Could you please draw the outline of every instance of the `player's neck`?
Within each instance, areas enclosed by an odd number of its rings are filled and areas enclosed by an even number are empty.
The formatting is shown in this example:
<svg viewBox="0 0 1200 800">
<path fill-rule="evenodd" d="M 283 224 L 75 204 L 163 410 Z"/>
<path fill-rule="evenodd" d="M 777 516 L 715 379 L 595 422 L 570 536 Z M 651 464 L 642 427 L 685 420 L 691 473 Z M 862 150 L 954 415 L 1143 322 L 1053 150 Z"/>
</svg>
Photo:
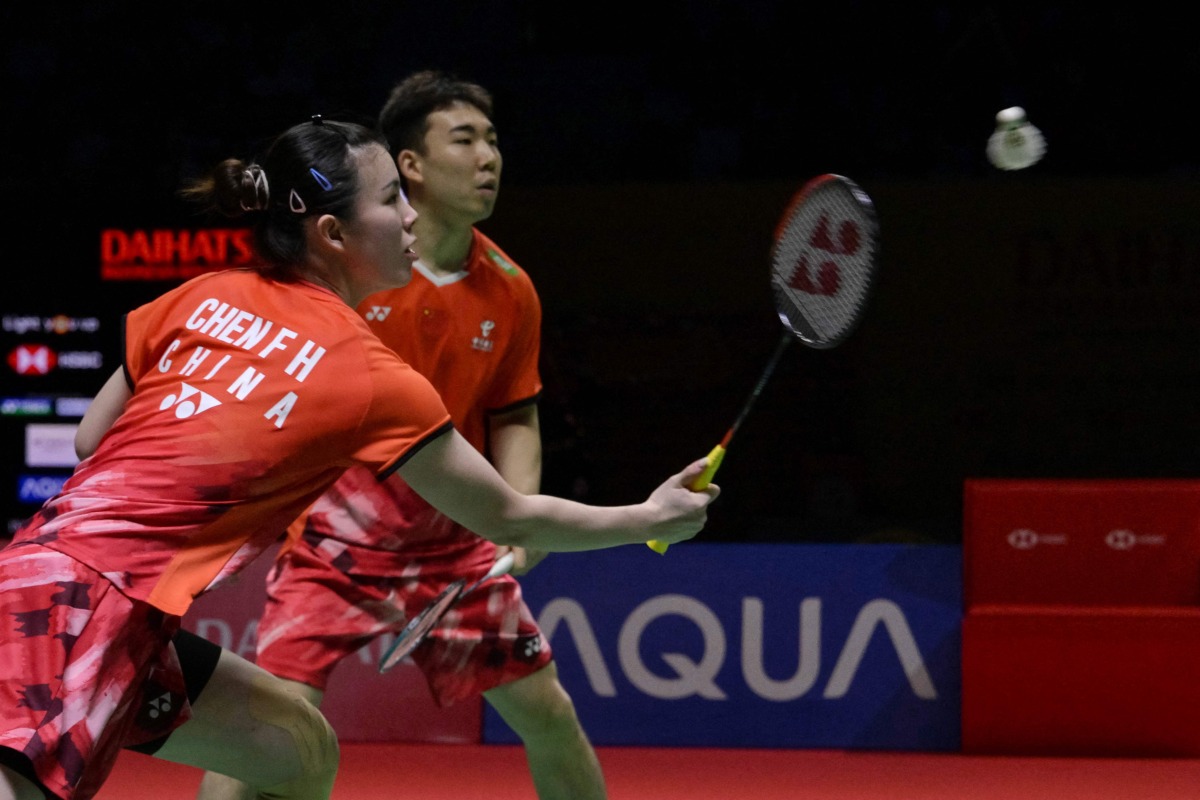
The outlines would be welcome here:
<svg viewBox="0 0 1200 800">
<path fill-rule="evenodd" d="M 419 215 L 414 227 L 414 232 L 417 238 L 414 248 L 417 252 L 422 265 L 432 272 L 439 275 L 448 275 L 456 273 L 464 269 L 473 244 L 473 229 L 471 225 L 449 224 L 437 219 L 432 215 Z"/>
</svg>

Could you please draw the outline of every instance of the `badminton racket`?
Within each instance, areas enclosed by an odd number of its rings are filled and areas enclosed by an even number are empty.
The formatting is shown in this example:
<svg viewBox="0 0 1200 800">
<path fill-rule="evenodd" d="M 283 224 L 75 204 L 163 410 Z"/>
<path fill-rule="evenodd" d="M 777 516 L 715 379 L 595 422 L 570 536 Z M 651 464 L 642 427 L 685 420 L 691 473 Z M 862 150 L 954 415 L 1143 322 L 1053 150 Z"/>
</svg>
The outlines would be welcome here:
<svg viewBox="0 0 1200 800">
<path fill-rule="evenodd" d="M 760 395 L 789 343 L 796 339 L 814 349 L 830 349 L 842 343 L 858 326 L 878 268 L 880 231 L 874 203 L 854 181 L 836 174 L 824 174 L 811 179 L 795 193 L 776 227 L 771 254 L 770 284 L 773 301 L 784 332 L 753 390 L 722 440 L 708 453 L 706 467 L 689 486 L 695 492 L 707 488 L 720 465 L 730 442 Z M 647 546 L 662 555 L 669 544 L 652 539 Z"/>
<path fill-rule="evenodd" d="M 505 574 L 512 569 L 514 562 L 514 554 L 510 551 L 496 561 L 489 571 L 481 578 L 467 587 L 465 579 L 455 580 L 439 593 L 433 601 L 409 621 L 381 657 L 378 667 L 379 673 L 386 673 L 397 665 L 422 643 L 428 634 L 444 616 L 459 600 L 472 592 L 485 582 Z"/>
</svg>

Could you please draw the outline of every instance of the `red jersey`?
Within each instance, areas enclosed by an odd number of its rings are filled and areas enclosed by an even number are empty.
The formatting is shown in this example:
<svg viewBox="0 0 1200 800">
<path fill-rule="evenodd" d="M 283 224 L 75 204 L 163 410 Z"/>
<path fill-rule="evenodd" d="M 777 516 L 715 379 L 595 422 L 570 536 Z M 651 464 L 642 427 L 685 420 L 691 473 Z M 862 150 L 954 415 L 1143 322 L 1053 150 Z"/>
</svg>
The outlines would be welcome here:
<svg viewBox="0 0 1200 800">
<path fill-rule="evenodd" d="M 527 273 L 477 229 L 465 269 L 448 277 L 438 277 L 417 263 L 408 286 L 371 295 L 358 308 L 373 332 L 408 364 L 428 378 L 442 396 L 456 427 L 480 452 L 486 453 L 487 415 L 536 401 L 543 387 L 538 369 L 542 313 L 539 298 Z M 426 554 L 457 552 L 478 544 L 478 538 L 436 511 L 397 478 L 378 483 L 364 470 L 350 469 L 310 511 L 306 532 L 310 540 L 331 539 L 317 546 L 335 560 L 346 551 L 345 544 L 362 546 L 335 563 L 370 574 L 388 574 L 394 563 L 388 554 L 401 548 Z"/>
<path fill-rule="evenodd" d="M 199 276 L 125 316 L 125 372 L 133 393 L 120 417 L 64 486 L 14 537 L 14 542 L 34 541 L 71 556 L 107 575 L 124 594 L 181 616 L 193 598 L 258 555 L 348 467 L 359 464 L 371 479 L 395 469 L 419 446 L 450 426 L 448 413 L 431 384 L 384 346 L 350 308 L 332 292 L 308 283 L 278 283 L 247 270 L 228 270 Z"/>
</svg>

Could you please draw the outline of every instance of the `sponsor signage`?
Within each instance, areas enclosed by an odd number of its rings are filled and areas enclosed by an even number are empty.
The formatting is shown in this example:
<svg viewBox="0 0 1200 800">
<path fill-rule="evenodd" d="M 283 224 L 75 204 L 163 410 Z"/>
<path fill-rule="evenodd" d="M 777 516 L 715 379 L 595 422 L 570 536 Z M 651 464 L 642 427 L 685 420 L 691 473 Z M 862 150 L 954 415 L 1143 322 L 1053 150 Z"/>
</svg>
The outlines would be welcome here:
<svg viewBox="0 0 1200 800">
<path fill-rule="evenodd" d="M 203 273 L 233 267 L 253 266 L 261 262 L 254 253 L 251 230 L 242 228 L 197 229 L 138 229 L 132 230 L 110 229 L 102 230 L 100 238 L 100 257 L 101 279 L 111 281 L 138 280 L 184 280 Z"/>
<path fill-rule="evenodd" d="M 35 504 L 39 505 L 60 492 L 69 475 L 23 474 L 18 477 L 18 500 L 23 503 Z"/>
<path fill-rule="evenodd" d="M 92 401 L 92 397 L 60 397 L 55 399 L 55 413 L 58 417 L 69 418 L 82 418 L 86 412 Z"/>
<path fill-rule="evenodd" d="M 40 467 L 73 468 L 78 462 L 74 447 L 74 439 L 78 426 L 74 424 L 32 423 L 25 426 L 25 462 L 28 467 Z"/>
<path fill-rule="evenodd" d="M 3 331 L 21 336 L 31 333 L 52 333 L 56 334 L 81 333 L 96 333 L 100 327 L 99 319 L 95 317 L 75 317 L 59 314 L 47 317 L 32 315 L 4 315 L 0 321 Z"/>
<path fill-rule="evenodd" d="M 11 397 L 0 398 L 0 416 L 9 417 L 48 417 L 54 413 L 54 405 L 52 399 L 48 397 L 29 397 L 25 398 Z"/>
<path fill-rule="evenodd" d="M 570 693 L 591 740 L 599 745 L 803 747 L 957 751 L 960 738 L 961 549 L 957 546 L 909 545 L 752 545 L 687 543 L 661 557 L 644 547 L 551 556 L 521 579 L 524 593 L 555 653 L 560 679 Z M 518 739 L 491 708 L 485 706 L 484 741 L 515 744 Z"/>
<path fill-rule="evenodd" d="M 20 376 L 44 376 L 57 369 L 66 370 L 99 370 L 104 366 L 103 354 L 99 351 L 58 351 L 44 344 L 24 343 L 16 346 L 8 353 L 7 362 L 10 368 Z"/>
<path fill-rule="evenodd" d="M 49 374 L 57 365 L 57 355 L 51 348 L 40 344 L 21 344 L 11 350 L 8 355 L 7 362 L 11 369 L 19 375 L 28 376 L 39 376 Z"/>
</svg>

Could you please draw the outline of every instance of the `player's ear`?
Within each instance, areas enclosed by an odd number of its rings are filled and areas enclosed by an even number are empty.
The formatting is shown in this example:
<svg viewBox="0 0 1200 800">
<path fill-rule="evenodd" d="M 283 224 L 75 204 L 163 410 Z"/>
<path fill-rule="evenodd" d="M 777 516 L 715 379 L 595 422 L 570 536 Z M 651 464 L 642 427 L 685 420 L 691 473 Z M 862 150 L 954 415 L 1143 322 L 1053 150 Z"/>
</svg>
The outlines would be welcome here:
<svg viewBox="0 0 1200 800">
<path fill-rule="evenodd" d="M 331 214 L 323 214 L 315 218 L 312 224 L 316 247 L 321 250 L 334 249 L 340 250 L 344 245 L 344 231 L 341 221 L 335 216 Z"/>
<path fill-rule="evenodd" d="M 404 180 L 410 184 L 415 181 L 420 182 L 422 177 L 421 166 L 421 160 L 419 156 L 415 151 L 408 149 L 403 149 L 396 157 L 397 169 Z"/>
</svg>

